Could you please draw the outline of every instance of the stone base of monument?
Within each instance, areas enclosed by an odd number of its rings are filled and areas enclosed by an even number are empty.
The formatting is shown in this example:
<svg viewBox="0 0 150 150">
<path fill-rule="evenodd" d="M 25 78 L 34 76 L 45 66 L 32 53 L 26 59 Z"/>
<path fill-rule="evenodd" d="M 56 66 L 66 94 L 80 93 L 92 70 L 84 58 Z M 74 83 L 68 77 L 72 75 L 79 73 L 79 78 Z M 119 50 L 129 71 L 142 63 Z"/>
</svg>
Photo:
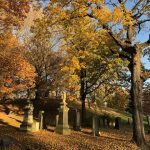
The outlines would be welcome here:
<svg viewBox="0 0 150 150">
<path fill-rule="evenodd" d="M 26 132 L 30 131 L 28 132 L 34 132 L 39 131 L 39 122 L 35 121 L 31 124 L 32 123 L 25 123 L 23 122 L 20 126 L 20 130 L 23 131 L 28 131 Z"/>
<path fill-rule="evenodd" d="M 76 131 L 81 131 L 81 127 L 80 126 L 76 126 L 72 128 Z"/>
<path fill-rule="evenodd" d="M 100 136 L 101 135 L 99 131 L 92 131 L 92 136 Z"/>
<path fill-rule="evenodd" d="M 57 127 L 55 129 L 55 133 L 58 133 L 64 135 L 70 135 L 71 133 L 71 129 L 70 131 L 69 126 L 57 125 Z"/>
<path fill-rule="evenodd" d="M 36 121 L 34 121 L 32 125 L 32 127 L 31 131 L 34 132 L 39 131 L 40 127 L 40 123 Z"/>
</svg>

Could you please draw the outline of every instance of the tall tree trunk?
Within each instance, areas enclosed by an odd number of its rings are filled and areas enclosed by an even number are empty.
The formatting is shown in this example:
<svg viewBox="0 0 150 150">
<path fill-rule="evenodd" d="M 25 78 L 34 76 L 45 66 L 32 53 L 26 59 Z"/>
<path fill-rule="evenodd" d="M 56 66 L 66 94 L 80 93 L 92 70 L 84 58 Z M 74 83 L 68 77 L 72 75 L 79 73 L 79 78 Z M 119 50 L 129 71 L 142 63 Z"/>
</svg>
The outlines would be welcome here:
<svg viewBox="0 0 150 150">
<path fill-rule="evenodd" d="M 85 120 L 85 105 L 86 93 L 85 88 L 86 90 L 86 84 L 84 79 L 86 75 L 85 69 L 81 69 L 80 74 L 80 99 L 82 103 L 82 107 L 81 110 L 82 108 L 81 115 L 81 120 L 82 126 L 84 126 Z"/>
<path fill-rule="evenodd" d="M 81 116 L 82 126 L 86 125 L 85 124 L 85 118 L 86 114 L 85 107 L 85 102 L 86 96 L 84 94 L 81 99 L 82 103 L 82 107 Z"/>
<path fill-rule="evenodd" d="M 131 71 L 131 99 L 133 106 L 133 141 L 144 150 L 148 149 L 146 148 L 145 135 L 143 121 L 143 117 L 142 100 L 142 88 L 141 71 L 141 51 L 139 49 L 135 48 L 135 53 L 132 54 Z"/>
</svg>

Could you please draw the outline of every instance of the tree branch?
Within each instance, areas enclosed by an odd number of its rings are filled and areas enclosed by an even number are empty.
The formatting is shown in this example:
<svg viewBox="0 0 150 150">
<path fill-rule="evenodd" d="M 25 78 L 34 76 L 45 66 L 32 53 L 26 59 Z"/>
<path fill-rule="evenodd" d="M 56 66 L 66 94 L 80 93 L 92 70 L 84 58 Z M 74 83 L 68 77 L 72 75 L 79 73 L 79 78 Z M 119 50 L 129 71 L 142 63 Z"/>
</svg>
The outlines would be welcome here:
<svg viewBox="0 0 150 150">
<path fill-rule="evenodd" d="M 139 0 L 132 9 L 132 13 L 133 12 L 137 9 L 141 2 L 142 4 L 143 0 Z"/>
</svg>

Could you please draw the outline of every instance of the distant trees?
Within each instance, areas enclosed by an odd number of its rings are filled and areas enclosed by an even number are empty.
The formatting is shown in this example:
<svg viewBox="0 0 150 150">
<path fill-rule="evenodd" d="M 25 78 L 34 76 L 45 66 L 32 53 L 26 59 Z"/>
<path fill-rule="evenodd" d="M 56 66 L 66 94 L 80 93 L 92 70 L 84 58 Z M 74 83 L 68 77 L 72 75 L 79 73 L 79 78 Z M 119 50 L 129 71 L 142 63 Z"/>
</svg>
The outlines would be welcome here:
<svg viewBox="0 0 150 150">
<path fill-rule="evenodd" d="M 119 88 L 117 89 L 116 87 L 116 90 L 111 98 L 111 99 L 108 100 L 108 107 L 114 108 L 118 110 L 125 111 L 129 102 L 129 93 L 125 90 Z"/>
<path fill-rule="evenodd" d="M 35 99 L 38 100 L 43 97 L 48 96 L 50 90 L 51 91 L 57 91 L 59 87 L 61 90 L 61 87 L 63 83 L 61 82 L 62 78 L 61 65 L 63 62 L 63 56 L 61 52 L 53 50 L 53 46 L 56 44 L 51 41 L 53 37 L 52 36 L 46 29 L 45 26 L 41 20 L 37 20 L 34 25 L 31 29 L 32 35 L 28 40 L 28 42 L 26 45 L 26 55 L 28 59 L 29 62 L 35 67 L 37 75 L 36 80 L 36 84 L 35 88 L 36 90 L 36 95 Z"/>
</svg>

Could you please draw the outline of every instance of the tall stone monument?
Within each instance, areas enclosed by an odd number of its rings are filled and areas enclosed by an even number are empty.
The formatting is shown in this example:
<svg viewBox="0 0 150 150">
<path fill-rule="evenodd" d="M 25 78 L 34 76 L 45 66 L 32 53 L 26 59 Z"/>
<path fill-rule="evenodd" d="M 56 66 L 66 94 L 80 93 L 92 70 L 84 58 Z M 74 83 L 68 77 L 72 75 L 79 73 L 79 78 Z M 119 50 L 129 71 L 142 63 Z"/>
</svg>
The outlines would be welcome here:
<svg viewBox="0 0 150 150">
<path fill-rule="evenodd" d="M 81 131 L 81 114 L 79 109 L 76 109 L 75 112 L 75 120 L 74 124 L 75 122 L 74 129 L 74 130 L 79 131 Z"/>
<path fill-rule="evenodd" d="M 29 100 L 28 99 L 24 108 L 24 116 L 22 124 L 20 126 L 20 130 L 25 131 L 31 131 L 32 130 L 33 118 L 33 106 Z"/>
<path fill-rule="evenodd" d="M 28 131 L 32 132 L 39 131 L 39 122 L 34 121 L 33 118 L 33 110 L 34 108 L 31 102 L 29 101 L 31 100 L 27 100 L 26 104 L 24 108 L 24 116 L 22 124 L 20 126 L 20 130 L 23 131 Z"/>
<path fill-rule="evenodd" d="M 58 133 L 64 135 L 70 135 L 71 131 L 68 124 L 68 114 L 69 108 L 67 107 L 66 98 L 66 92 L 63 92 L 63 100 L 60 104 L 59 112 L 58 123 L 56 124 L 55 133 Z"/>
<path fill-rule="evenodd" d="M 92 121 L 92 135 L 95 136 L 100 136 L 99 127 L 99 120 L 97 116 L 98 115 L 93 114 Z"/>
</svg>

